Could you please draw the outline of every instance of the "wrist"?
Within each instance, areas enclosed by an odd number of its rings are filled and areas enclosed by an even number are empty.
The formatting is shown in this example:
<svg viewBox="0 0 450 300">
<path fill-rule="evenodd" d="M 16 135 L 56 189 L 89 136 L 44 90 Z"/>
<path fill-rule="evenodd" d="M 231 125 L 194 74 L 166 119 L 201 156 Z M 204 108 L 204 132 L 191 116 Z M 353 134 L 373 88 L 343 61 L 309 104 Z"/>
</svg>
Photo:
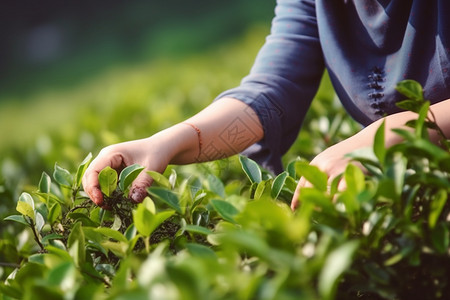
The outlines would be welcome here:
<svg viewBox="0 0 450 300">
<path fill-rule="evenodd" d="M 195 162 L 198 156 L 199 147 L 198 134 L 191 126 L 187 126 L 184 124 L 180 123 L 159 132 L 148 138 L 151 142 L 151 146 L 165 156 L 168 164 L 187 164 Z"/>
</svg>

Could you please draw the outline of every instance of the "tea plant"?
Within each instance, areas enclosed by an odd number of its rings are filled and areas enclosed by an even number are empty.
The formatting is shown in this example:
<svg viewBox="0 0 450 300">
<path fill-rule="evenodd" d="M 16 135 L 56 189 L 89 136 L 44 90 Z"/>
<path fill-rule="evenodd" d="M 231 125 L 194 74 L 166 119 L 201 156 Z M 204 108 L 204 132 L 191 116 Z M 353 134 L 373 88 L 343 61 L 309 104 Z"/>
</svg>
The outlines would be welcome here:
<svg viewBox="0 0 450 300">
<path fill-rule="evenodd" d="M 398 89 L 409 98 L 398 106 L 417 112 L 417 118 L 407 123 L 412 129 L 394 129 L 403 139 L 402 143 L 386 149 L 384 137 L 384 122 L 378 130 L 372 148 L 348 154 L 351 158 L 365 166 L 367 173 L 350 163 L 342 175 L 348 186 L 343 192 L 337 189 L 338 178 L 328 188 L 327 175 L 303 159 L 292 160 L 283 173 L 273 176 L 247 157 L 234 157 L 222 162 L 231 165 L 238 164 L 247 181 L 223 181 L 204 165 L 168 168 L 164 174 L 148 171 L 137 165 L 128 166 L 119 174 L 107 167 L 99 175 L 100 186 L 105 198 L 107 209 L 96 207 L 81 189 L 81 178 L 91 159 L 89 154 L 74 174 L 56 164 L 52 178 L 44 172 L 35 192 L 22 194 L 17 203 L 18 214 L 5 218 L 28 228 L 19 236 L 5 239 L 0 246 L 6 280 L 0 284 L 1 299 L 203 299 L 418 299 L 447 299 L 450 293 L 450 205 L 448 200 L 450 163 L 448 141 L 436 125 L 419 85 L 411 80 L 399 84 Z M 142 204 L 134 204 L 127 199 L 130 184 L 142 172 L 146 172 L 155 180 Z M 290 211 L 289 204 L 300 176 L 304 176 L 314 186 L 301 189 L 299 209 L 295 212 Z M 440 131 L 442 148 L 431 143 L 427 138 L 429 129 Z"/>
</svg>

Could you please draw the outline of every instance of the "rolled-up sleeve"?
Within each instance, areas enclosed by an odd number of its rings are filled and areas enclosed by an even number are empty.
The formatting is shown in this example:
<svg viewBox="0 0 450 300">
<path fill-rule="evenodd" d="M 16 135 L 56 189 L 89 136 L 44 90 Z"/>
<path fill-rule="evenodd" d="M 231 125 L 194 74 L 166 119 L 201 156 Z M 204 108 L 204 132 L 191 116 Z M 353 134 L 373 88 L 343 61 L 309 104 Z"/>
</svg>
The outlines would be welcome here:
<svg viewBox="0 0 450 300">
<path fill-rule="evenodd" d="M 306 113 L 319 85 L 324 69 L 323 55 L 319 40 L 315 8 L 315 1 L 300 1 L 278 0 L 270 34 L 257 56 L 249 75 L 244 78 L 239 86 L 220 94 L 216 99 L 231 97 L 242 101 L 249 105 L 258 115 L 264 130 L 264 136 L 263 140 L 245 150 L 243 154 L 247 155 L 274 173 L 278 173 L 282 171 L 281 157 L 289 148 L 296 139 Z"/>
</svg>

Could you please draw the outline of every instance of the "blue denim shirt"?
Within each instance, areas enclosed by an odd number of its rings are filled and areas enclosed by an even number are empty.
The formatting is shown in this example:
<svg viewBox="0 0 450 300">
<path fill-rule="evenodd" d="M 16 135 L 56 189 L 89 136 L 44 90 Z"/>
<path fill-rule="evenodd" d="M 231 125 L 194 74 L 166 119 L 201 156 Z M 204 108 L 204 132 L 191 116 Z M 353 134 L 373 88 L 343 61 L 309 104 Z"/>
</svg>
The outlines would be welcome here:
<svg viewBox="0 0 450 300">
<path fill-rule="evenodd" d="M 256 111 L 264 128 L 264 140 L 250 147 L 244 153 L 275 173 L 282 172 L 281 157 L 296 139 L 306 112 L 316 92 L 325 68 L 327 69 L 336 92 L 343 105 L 351 116 L 363 125 L 367 125 L 385 115 L 399 112 L 395 104 L 401 97 L 395 90 L 396 83 L 404 79 L 415 79 L 423 85 L 425 97 L 433 103 L 450 98 L 449 56 L 450 50 L 450 1 L 445 0 L 278 0 L 270 34 L 257 56 L 249 75 L 242 80 L 240 86 L 222 93 L 217 99 L 227 96 L 238 99 L 246 103 Z"/>
</svg>

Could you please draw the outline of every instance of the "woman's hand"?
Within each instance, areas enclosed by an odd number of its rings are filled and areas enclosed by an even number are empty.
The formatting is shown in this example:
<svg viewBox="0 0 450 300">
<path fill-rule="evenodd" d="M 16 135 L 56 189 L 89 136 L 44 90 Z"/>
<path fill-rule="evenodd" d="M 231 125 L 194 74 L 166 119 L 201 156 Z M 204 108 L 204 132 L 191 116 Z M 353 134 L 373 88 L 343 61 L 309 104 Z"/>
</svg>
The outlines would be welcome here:
<svg viewBox="0 0 450 300">
<path fill-rule="evenodd" d="M 359 145 L 356 145 L 349 139 L 343 141 L 328 148 L 319 154 L 312 160 L 310 164 L 318 167 L 319 169 L 328 174 L 328 186 L 330 186 L 332 181 L 338 176 L 345 171 L 345 169 L 350 160 L 349 158 L 345 157 L 346 154 L 354 150 Z M 291 204 L 291 209 L 295 210 L 299 204 L 299 200 L 300 190 L 303 187 L 312 187 L 311 183 L 307 181 L 304 177 L 301 177 L 296 188 Z M 346 185 L 344 180 L 342 179 L 337 186 L 339 190 L 345 189 Z"/>
<path fill-rule="evenodd" d="M 327 149 L 315 157 L 310 163 L 315 165 L 328 174 L 329 185 L 335 177 L 344 172 L 349 160 L 345 155 L 357 149 L 372 146 L 375 134 L 377 130 L 383 121 L 385 122 L 385 147 L 389 147 L 400 142 L 402 137 L 392 132 L 392 129 L 399 128 L 410 130 L 412 129 L 405 126 L 407 121 L 417 118 L 417 114 L 409 111 L 396 113 L 374 122 L 355 135 Z M 450 99 L 431 105 L 430 110 L 434 113 L 435 120 L 446 136 L 450 136 L 450 118 L 447 117 L 450 110 Z M 300 188 L 312 185 L 304 179 L 306 178 L 300 178 L 291 203 L 291 208 L 294 210 L 299 204 Z M 430 140 L 435 143 L 439 143 L 439 137 L 434 129 L 429 131 Z M 338 190 L 343 190 L 346 186 L 345 181 L 342 179 L 338 186 Z"/>
<path fill-rule="evenodd" d="M 112 145 L 102 149 L 98 156 L 93 160 L 87 169 L 82 180 L 84 189 L 93 202 L 102 207 L 104 202 L 102 193 L 99 186 L 98 175 L 101 170 L 108 166 L 119 172 L 127 166 L 134 164 L 138 164 L 146 168 L 144 170 L 151 170 L 159 172 L 163 172 L 167 166 L 170 159 L 167 155 L 167 151 L 160 151 L 156 139 L 149 138 L 138 140 Z M 137 202 L 141 202 L 147 194 L 146 188 L 150 186 L 152 182 L 151 177 L 144 171 L 135 179 L 131 187 L 129 196 L 132 201 Z"/>
<path fill-rule="evenodd" d="M 93 202 L 102 207 L 104 203 L 103 196 L 99 186 L 98 176 L 100 171 L 108 166 L 119 172 L 126 167 L 137 163 L 145 168 L 133 182 L 128 195 L 133 202 L 140 202 L 146 197 L 147 193 L 146 188 L 150 186 L 153 180 L 145 171 L 149 170 L 163 173 L 169 163 L 188 163 L 193 162 L 198 153 L 197 133 L 188 126 L 181 124 L 177 124 L 154 135 L 148 138 L 111 145 L 102 149 L 96 158 L 91 162 L 84 175 L 82 181 L 84 189 Z"/>
</svg>

